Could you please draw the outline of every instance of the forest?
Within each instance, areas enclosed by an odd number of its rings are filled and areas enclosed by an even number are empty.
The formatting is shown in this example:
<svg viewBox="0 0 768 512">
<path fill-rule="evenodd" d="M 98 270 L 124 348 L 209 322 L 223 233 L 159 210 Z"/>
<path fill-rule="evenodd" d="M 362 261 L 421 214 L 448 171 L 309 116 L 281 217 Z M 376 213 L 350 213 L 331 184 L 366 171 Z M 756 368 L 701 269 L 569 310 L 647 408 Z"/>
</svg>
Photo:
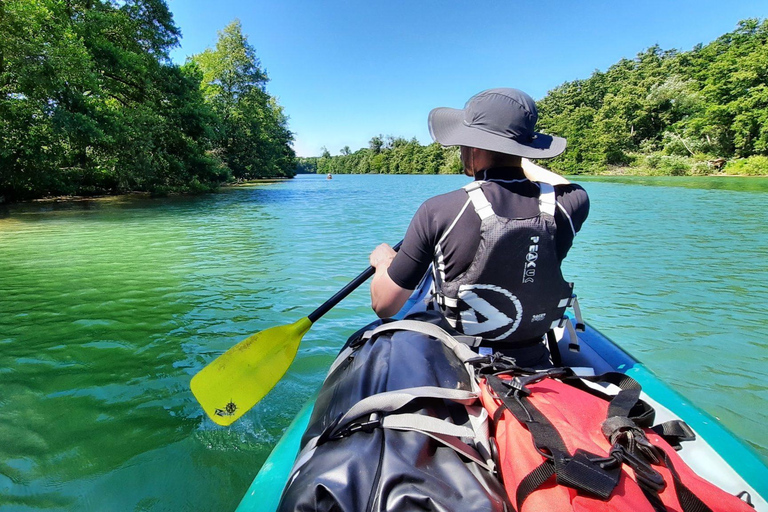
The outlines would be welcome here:
<svg viewBox="0 0 768 512">
<path fill-rule="evenodd" d="M 569 147 L 564 154 L 545 163 L 547 167 L 564 174 L 702 175 L 717 173 L 744 175 L 768 175 L 768 20 L 749 19 L 740 22 L 735 30 L 706 45 L 699 44 L 690 51 L 664 50 L 654 45 L 631 59 L 623 59 L 604 71 L 595 71 L 589 78 L 565 83 L 553 89 L 538 102 L 540 131 L 566 137 Z M 440 173 L 459 172 L 461 168 L 455 148 L 443 148 L 435 144 L 422 146 L 415 140 L 408 141 L 402 138 L 375 136 L 368 146 L 353 153 L 345 146 L 336 157 L 325 150 L 321 157 L 299 158 L 299 172 L 338 173 Z"/>
<path fill-rule="evenodd" d="M 458 150 L 433 144 L 423 146 L 415 139 L 375 135 L 366 147 L 353 152 L 347 145 L 334 156 L 324 147 L 321 157 L 295 158 L 287 115 L 266 88 L 269 79 L 237 19 L 220 31 L 216 46 L 188 58 L 184 64 L 174 63 L 169 56 L 181 35 L 165 0 L 0 0 L 0 203 L 54 196 L 114 194 L 137 191 L 155 194 L 207 192 L 225 183 L 261 178 L 290 177 L 297 173 L 461 173 Z M 568 138 L 568 151 L 545 165 L 564 174 L 616 174 L 687 175 L 722 173 L 744 175 L 768 174 L 768 20 L 747 19 L 739 23 L 734 31 L 687 51 L 665 50 L 655 45 L 585 79 L 560 84 L 539 101 L 539 130 Z"/>
<path fill-rule="evenodd" d="M 435 142 L 424 147 L 414 138 L 410 140 L 398 137 L 376 135 L 370 140 L 369 147 L 352 152 L 348 146 L 342 148 L 339 155 L 332 156 L 327 148 L 322 148 L 322 155 L 318 157 L 298 157 L 297 173 L 346 174 L 454 174 L 463 171 L 458 148 L 444 148 Z"/>
<path fill-rule="evenodd" d="M 141 191 L 162 195 L 173 192 L 202 192 L 216 189 L 221 183 L 265 177 L 290 177 L 295 173 L 296 163 L 286 114 L 265 88 L 269 79 L 237 20 L 221 30 L 215 47 L 190 57 L 181 66 L 172 62 L 168 52 L 179 44 L 180 34 L 165 0 L 4 0 L 0 2 L 0 203 L 50 196 L 112 194 Z"/>
</svg>

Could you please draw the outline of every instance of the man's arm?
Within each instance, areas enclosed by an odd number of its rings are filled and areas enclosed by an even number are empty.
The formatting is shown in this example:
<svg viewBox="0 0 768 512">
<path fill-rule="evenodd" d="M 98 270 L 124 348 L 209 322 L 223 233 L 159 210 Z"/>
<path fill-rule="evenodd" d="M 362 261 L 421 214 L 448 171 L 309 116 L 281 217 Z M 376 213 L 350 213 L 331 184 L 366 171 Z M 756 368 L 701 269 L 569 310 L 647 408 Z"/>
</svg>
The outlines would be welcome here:
<svg viewBox="0 0 768 512">
<path fill-rule="evenodd" d="M 405 289 L 396 284 L 390 277 L 387 270 L 397 253 L 388 244 L 380 244 L 369 256 L 370 263 L 376 270 L 375 274 L 371 283 L 371 305 L 373 309 L 380 318 L 386 318 L 395 315 L 403 306 L 413 291 Z"/>
</svg>

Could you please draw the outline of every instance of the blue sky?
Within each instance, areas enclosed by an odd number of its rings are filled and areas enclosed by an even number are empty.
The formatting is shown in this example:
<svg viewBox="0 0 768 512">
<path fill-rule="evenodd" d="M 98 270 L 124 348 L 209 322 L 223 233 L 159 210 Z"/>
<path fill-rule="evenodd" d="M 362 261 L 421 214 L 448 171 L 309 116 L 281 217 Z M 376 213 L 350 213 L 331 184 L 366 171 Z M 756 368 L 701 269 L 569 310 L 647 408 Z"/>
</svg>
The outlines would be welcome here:
<svg viewBox="0 0 768 512">
<path fill-rule="evenodd" d="M 333 155 L 346 145 L 354 150 L 366 146 L 371 137 L 378 134 L 418 138 L 421 143 L 431 142 L 426 122 L 428 112 L 439 105 L 459 108 L 475 93 L 491 87 L 517 87 L 537 99 L 565 81 L 588 77 L 596 69 L 603 70 L 623 57 L 631 58 L 644 49 L 657 43 L 664 49 L 690 50 L 695 44 L 708 42 L 735 28 L 739 19 L 767 17 L 766 1 L 652 0 L 637 2 L 609 1 L 441 0 L 395 0 L 387 2 L 330 0 L 168 0 L 169 5 L 183 34 L 181 46 L 171 53 L 176 63 L 215 44 L 218 31 L 237 17 L 271 79 L 268 88 L 284 108 L 296 140 L 294 146 L 299 156 L 317 156 L 325 145 Z"/>
</svg>

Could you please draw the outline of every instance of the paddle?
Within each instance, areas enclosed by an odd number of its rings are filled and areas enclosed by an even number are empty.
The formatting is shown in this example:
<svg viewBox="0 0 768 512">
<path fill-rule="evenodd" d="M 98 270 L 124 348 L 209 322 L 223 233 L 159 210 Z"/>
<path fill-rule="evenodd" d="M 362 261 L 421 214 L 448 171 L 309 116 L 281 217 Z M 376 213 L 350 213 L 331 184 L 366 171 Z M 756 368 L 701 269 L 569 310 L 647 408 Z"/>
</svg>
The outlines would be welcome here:
<svg viewBox="0 0 768 512">
<path fill-rule="evenodd" d="M 209 364 L 193 377 L 190 384 L 191 390 L 205 411 L 214 422 L 223 426 L 231 425 L 264 397 L 284 375 L 295 357 L 302 338 L 315 322 L 329 311 L 367 280 L 375 273 L 374 267 L 370 266 L 309 315 L 291 324 L 273 327 L 252 335 L 228 350 Z M 392 248 L 397 252 L 402 241 Z"/>
</svg>

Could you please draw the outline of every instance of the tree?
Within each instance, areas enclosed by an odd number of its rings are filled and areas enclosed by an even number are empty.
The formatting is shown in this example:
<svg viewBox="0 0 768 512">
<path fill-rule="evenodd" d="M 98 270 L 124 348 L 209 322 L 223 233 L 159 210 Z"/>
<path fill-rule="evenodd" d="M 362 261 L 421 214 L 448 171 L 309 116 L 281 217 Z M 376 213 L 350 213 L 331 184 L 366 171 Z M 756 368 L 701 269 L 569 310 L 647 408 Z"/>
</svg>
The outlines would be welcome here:
<svg viewBox="0 0 768 512">
<path fill-rule="evenodd" d="M 369 142 L 369 147 L 371 151 L 375 154 L 379 154 L 384 146 L 384 142 L 382 136 L 378 135 L 371 138 Z"/>
<path fill-rule="evenodd" d="M 196 190 L 214 188 L 226 175 L 206 153 L 209 143 L 205 127 L 211 118 L 199 92 L 199 80 L 170 63 L 167 52 L 178 43 L 178 30 L 164 0 L 69 0 L 65 2 L 56 0 L 9 0 L 0 2 L 0 130 L 0 194 L 11 200 L 61 194 L 86 194 L 140 190 L 159 192 L 171 190 Z"/>
<path fill-rule="evenodd" d="M 202 71 L 202 90 L 207 102 L 217 115 L 219 120 L 215 143 L 225 164 L 236 179 L 248 179 L 275 176 L 291 176 L 295 167 L 295 155 L 291 146 L 293 135 L 287 127 L 287 119 L 277 101 L 266 92 L 267 74 L 263 69 L 253 47 L 249 44 L 239 21 L 235 20 L 219 32 L 219 38 L 214 49 L 209 49 L 190 58 Z"/>
</svg>

